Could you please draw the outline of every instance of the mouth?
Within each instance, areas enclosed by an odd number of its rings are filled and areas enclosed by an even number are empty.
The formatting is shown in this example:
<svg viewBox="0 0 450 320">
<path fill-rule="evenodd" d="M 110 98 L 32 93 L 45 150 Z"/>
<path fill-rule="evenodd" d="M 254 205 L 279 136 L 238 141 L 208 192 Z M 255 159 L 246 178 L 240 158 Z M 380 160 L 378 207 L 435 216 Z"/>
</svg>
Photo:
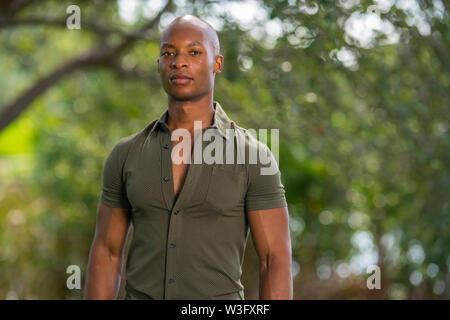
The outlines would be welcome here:
<svg viewBox="0 0 450 320">
<path fill-rule="evenodd" d="M 171 81 L 172 83 L 177 84 L 185 84 L 192 80 L 193 79 L 187 78 L 172 78 Z"/>
<path fill-rule="evenodd" d="M 175 75 L 170 77 L 170 82 L 174 84 L 185 84 L 193 80 L 191 77 L 182 75 Z"/>
</svg>

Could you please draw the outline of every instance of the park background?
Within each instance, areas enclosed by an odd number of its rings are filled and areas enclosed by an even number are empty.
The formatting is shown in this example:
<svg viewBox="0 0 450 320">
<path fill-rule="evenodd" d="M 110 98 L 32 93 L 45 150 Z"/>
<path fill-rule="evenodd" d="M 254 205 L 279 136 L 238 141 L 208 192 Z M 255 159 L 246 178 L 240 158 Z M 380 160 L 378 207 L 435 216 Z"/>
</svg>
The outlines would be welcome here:
<svg viewBox="0 0 450 320">
<path fill-rule="evenodd" d="M 224 71 L 216 77 L 215 100 L 219 101 L 230 117 L 245 128 L 280 128 L 280 168 L 289 206 L 293 261 L 294 299 L 450 299 L 450 236 L 449 213 L 450 167 L 449 108 L 450 102 L 449 15 L 444 1 L 405 0 L 267 1 L 202 1 L 86 0 L 62 1 L 4 0 L 0 7 L 0 299 L 76 299 L 82 297 L 82 290 L 67 290 L 68 265 L 81 266 L 83 289 L 88 255 L 93 236 L 104 160 L 119 139 L 140 130 L 163 112 L 168 103 L 157 73 L 158 42 L 161 30 L 180 14 L 194 14 L 211 23 L 218 32 L 224 57 Z M 247 299 L 258 299 L 258 261 L 250 236 L 245 255 L 242 280 Z M 373 263 L 381 267 L 381 289 L 370 290 L 366 287 L 367 267 Z M 81 29 L 68 29 L 66 8 L 73 3 L 81 8 Z"/>
</svg>

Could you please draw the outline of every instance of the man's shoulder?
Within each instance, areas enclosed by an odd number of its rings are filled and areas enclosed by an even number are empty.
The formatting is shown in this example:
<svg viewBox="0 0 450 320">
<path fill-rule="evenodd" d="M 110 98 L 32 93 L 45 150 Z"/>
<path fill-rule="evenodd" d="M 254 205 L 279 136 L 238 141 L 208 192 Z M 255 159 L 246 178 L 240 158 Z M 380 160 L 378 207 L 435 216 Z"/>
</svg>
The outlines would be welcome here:
<svg viewBox="0 0 450 320">
<path fill-rule="evenodd" d="M 244 128 L 244 127 L 237 125 L 233 120 L 234 132 L 234 133 L 237 138 L 237 143 L 240 144 L 244 144 L 247 149 L 254 151 L 252 150 L 257 150 L 258 148 L 262 148 L 266 149 L 267 145 L 263 142 L 259 140 L 258 139 L 258 134 L 257 130 L 253 129 Z"/>
<path fill-rule="evenodd" d="M 246 140 L 247 140 L 246 138 L 250 133 L 251 135 L 251 130 L 248 129 L 237 124 L 236 123 L 235 121 L 232 121 L 232 130 L 234 131 L 234 135 L 237 137 L 238 141 L 238 142 L 242 142 L 247 143 Z"/>
<path fill-rule="evenodd" d="M 152 121 L 148 124 L 148 125 L 139 131 L 129 135 L 121 138 L 116 144 L 114 148 L 115 150 L 116 148 L 119 153 L 127 153 L 132 146 L 137 142 L 141 140 L 146 138 L 158 120 L 157 119 Z"/>
</svg>

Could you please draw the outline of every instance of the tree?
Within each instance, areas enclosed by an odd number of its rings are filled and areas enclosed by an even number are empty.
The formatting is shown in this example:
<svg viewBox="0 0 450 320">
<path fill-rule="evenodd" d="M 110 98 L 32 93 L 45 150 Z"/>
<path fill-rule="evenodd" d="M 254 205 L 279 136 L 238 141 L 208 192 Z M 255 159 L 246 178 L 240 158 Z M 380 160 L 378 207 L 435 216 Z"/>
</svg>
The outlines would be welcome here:
<svg viewBox="0 0 450 320">
<path fill-rule="evenodd" d="M 291 217 L 296 298 L 448 298 L 449 232 L 449 127 L 448 108 L 449 58 L 448 12 L 442 1 L 413 1 L 375 7 L 373 1 L 263 1 L 261 9 L 247 25 L 232 15 L 234 2 L 190 1 L 185 6 L 169 1 L 163 7 L 147 11 L 147 1 L 138 1 L 133 22 L 128 22 L 119 14 L 121 3 L 109 1 L 78 1 L 82 13 L 81 30 L 66 30 L 66 9 L 70 1 L 4 1 L 0 6 L 0 68 L 4 76 L 0 80 L 0 167 L 7 168 L 0 171 L 0 223 L 8 227 L 0 231 L 2 274 L 0 278 L 0 297 L 74 298 L 82 295 L 65 289 L 67 265 L 77 264 L 84 270 L 91 239 L 104 159 L 118 139 L 141 129 L 162 112 L 166 103 L 156 70 L 159 34 L 163 26 L 175 16 L 186 12 L 220 22 L 219 36 L 225 61 L 224 70 L 216 79 L 215 97 L 233 119 L 246 128 L 280 128 L 280 165 Z M 257 297 L 257 259 L 250 242 L 246 252 L 243 281 L 246 287 L 246 297 Z M 381 290 L 368 290 L 366 286 L 367 264 L 378 264 L 381 271 Z"/>
</svg>

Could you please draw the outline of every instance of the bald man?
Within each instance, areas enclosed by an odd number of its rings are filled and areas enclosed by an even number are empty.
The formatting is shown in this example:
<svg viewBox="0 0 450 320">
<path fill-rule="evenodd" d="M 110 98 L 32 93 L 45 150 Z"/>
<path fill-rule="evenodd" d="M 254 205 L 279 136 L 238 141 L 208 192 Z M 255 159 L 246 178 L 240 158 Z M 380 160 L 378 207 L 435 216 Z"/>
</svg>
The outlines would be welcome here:
<svg viewBox="0 0 450 320">
<path fill-rule="evenodd" d="M 85 299 L 118 299 L 122 267 L 126 267 L 125 299 L 199 299 L 244 300 L 244 288 L 240 280 L 245 247 L 250 230 L 259 259 L 260 299 L 292 299 L 291 248 L 288 224 L 289 217 L 279 170 L 271 174 L 262 174 L 263 163 L 250 163 L 248 154 L 261 147 L 273 161 L 273 156 L 265 145 L 249 137 L 246 130 L 230 119 L 217 101 L 213 100 L 215 75 L 222 71 L 224 63 L 217 34 L 209 24 L 193 15 L 177 17 L 163 32 L 160 41 L 160 55 L 157 61 L 162 85 L 168 96 L 168 106 L 159 119 L 153 121 L 139 132 L 121 139 L 112 150 L 105 162 L 102 191 L 97 214 L 96 230 L 89 257 L 85 293 Z M 233 148 L 230 163 L 197 161 L 196 145 L 205 146 L 208 139 L 200 138 L 208 135 L 216 144 L 215 157 L 229 145 Z M 244 150 L 243 161 L 236 160 L 240 150 Z M 125 239 L 131 244 L 125 257 Z"/>
</svg>

